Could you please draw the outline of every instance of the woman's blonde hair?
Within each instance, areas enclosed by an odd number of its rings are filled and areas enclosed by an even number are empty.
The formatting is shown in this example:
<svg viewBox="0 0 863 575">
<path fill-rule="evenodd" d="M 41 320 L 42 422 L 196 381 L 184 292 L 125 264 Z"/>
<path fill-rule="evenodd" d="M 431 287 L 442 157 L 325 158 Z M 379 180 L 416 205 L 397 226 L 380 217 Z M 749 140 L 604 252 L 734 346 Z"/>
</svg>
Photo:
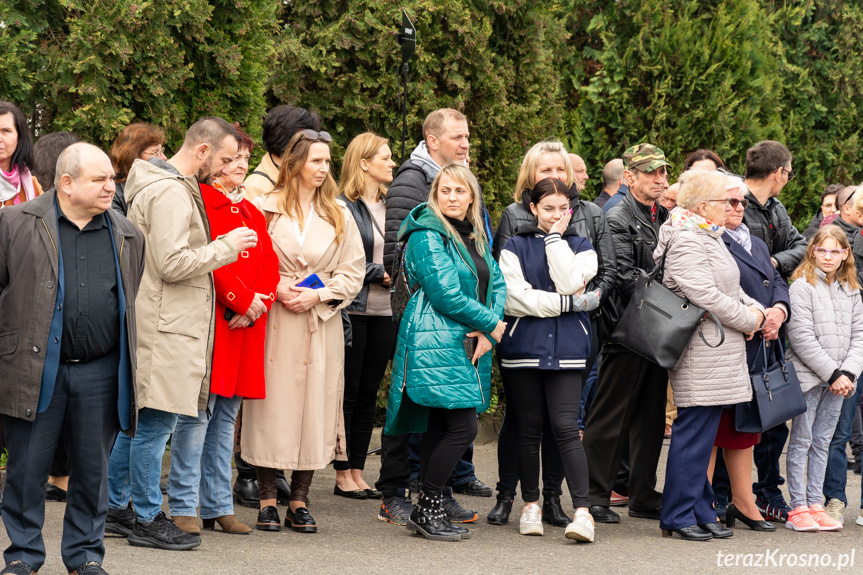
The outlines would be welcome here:
<svg viewBox="0 0 863 575">
<path fill-rule="evenodd" d="M 312 144 L 320 142 L 329 145 L 322 140 L 310 140 L 301 129 L 292 137 L 282 156 L 282 162 L 274 190 L 269 193 L 278 195 L 278 207 L 286 215 L 296 220 L 301 220 L 300 216 L 303 212 L 299 202 L 299 172 L 307 161 Z M 345 233 L 345 217 L 341 207 L 337 201 L 337 185 L 329 172 L 322 184 L 315 190 L 314 205 L 316 213 L 333 226 L 335 232 L 336 244 L 339 244 Z M 304 223 L 300 221 L 301 228 Z"/>
<path fill-rule="evenodd" d="M 370 161 L 384 145 L 388 145 L 389 140 L 371 132 L 365 132 L 355 137 L 348 146 L 343 160 L 341 176 L 338 185 L 338 193 L 346 196 L 350 201 L 355 202 L 364 194 L 366 173 L 360 167 L 361 160 Z M 387 188 L 381 183 L 378 188 L 379 198 L 386 196 Z"/>
<path fill-rule="evenodd" d="M 694 170 L 690 169 L 680 175 L 678 181 L 680 188 L 677 197 L 677 204 L 687 210 L 694 211 L 701 202 L 713 199 L 717 195 L 721 194 L 725 196 L 728 180 L 726 174 L 716 171 Z"/>
<path fill-rule="evenodd" d="M 575 180 L 574 172 L 572 166 L 571 161 L 565 148 L 559 140 L 553 139 L 549 139 L 540 142 L 531 147 L 525 155 L 520 167 L 515 186 L 514 197 L 516 202 L 521 202 L 523 194 L 526 189 L 533 189 L 536 183 L 535 176 L 536 168 L 540 158 L 543 154 L 552 153 L 559 153 L 564 163 L 564 168 L 567 175 L 567 185 L 572 185 Z"/>
<path fill-rule="evenodd" d="M 449 222 L 441 211 L 438 193 L 442 176 L 447 175 L 461 185 L 470 190 L 472 197 L 472 202 L 467 211 L 466 218 L 473 226 L 474 231 L 470 236 L 475 242 L 477 251 L 480 255 L 484 255 L 488 246 L 483 215 L 480 188 L 477 180 L 467 167 L 459 163 L 450 163 L 441 169 L 432 183 L 431 190 L 428 201 L 428 205 L 435 215 L 440 219 L 449 235 L 453 240 L 463 244 L 461 236 Z"/>
<path fill-rule="evenodd" d="M 803 260 L 793 273 L 790 279 L 793 281 L 802 277 L 812 285 L 816 285 L 817 277 L 816 273 L 817 268 L 814 251 L 815 247 L 820 247 L 824 240 L 831 238 L 843 249 L 847 250 L 848 256 L 840 265 L 834 278 L 841 284 L 846 284 L 849 289 L 859 289 L 860 285 L 857 279 L 855 260 L 845 232 L 838 225 L 830 224 L 817 230 L 808 245 Z"/>
</svg>

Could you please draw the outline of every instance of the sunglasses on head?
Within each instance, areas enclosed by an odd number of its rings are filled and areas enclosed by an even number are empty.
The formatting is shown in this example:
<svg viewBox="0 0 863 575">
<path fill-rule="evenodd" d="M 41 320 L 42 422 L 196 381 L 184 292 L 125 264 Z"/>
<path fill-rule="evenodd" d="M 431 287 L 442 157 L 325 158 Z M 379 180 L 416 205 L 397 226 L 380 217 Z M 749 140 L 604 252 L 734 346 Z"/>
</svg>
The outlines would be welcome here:
<svg viewBox="0 0 863 575">
<path fill-rule="evenodd" d="M 308 139 L 314 141 L 321 141 L 325 143 L 330 143 L 332 140 L 332 136 L 328 132 L 324 131 L 317 132 L 313 130 L 309 129 L 303 129 L 302 132 L 303 136 Z"/>
</svg>

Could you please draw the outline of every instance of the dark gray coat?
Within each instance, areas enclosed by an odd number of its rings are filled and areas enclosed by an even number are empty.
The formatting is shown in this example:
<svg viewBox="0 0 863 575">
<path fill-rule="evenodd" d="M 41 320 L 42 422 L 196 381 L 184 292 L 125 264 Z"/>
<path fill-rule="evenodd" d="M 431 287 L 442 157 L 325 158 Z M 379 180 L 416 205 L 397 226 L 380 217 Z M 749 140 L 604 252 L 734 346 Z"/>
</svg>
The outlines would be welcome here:
<svg viewBox="0 0 863 575">
<path fill-rule="evenodd" d="M 55 204 L 56 191 L 52 190 L 28 202 L 0 210 L 0 414 L 32 421 L 36 418 L 48 337 L 58 288 L 59 242 Z M 118 254 L 125 297 L 127 304 L 125 318 L 131 367 L 131 427 L 126 433 L 134 434 L 137 418 L 137 391 L 135 381 L 136 359 L 136 325 L 134 304 L 144 268 L 144 237 L 140 230 L 116 211 L 110 209 L 105 212 L 110 221 Z"/>
</svg>

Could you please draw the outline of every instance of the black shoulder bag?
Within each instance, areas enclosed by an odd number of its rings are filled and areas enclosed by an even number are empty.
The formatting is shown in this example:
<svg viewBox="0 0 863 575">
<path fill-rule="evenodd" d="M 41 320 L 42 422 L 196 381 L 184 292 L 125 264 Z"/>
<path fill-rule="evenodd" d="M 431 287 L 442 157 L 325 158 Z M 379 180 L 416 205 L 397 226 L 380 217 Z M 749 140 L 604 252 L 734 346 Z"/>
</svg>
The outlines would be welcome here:
<svg viewBox="0 0 863 575">
<path fill-rule="evenodd" d="M 794 366 L 785 359 L 785 350 L 781 339 L 777 340 L 778 360 L 768 365 L 766 345 L 762 337 L 760 352 L 762 356 L 762 365 L 760 369 L 756 368 L 750 375 L 753 397 L 750 402 L 735 405 L 735 427 L 739 432 L 754 433 L 763 432 L 806 411 L 806 402 Z"/>
</svg>

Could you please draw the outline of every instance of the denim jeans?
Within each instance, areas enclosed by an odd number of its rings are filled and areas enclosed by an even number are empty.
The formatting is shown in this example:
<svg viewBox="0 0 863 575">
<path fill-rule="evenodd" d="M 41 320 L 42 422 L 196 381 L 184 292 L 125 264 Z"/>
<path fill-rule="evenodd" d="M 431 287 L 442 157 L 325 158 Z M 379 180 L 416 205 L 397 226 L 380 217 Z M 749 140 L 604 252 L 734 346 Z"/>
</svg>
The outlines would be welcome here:
<svg viewBox="0 0 863 575">
<path fill-rule="evenodd" d="M 131 439 L 124 434 L 120 434 L 112 451 L 109 464 L 109 508 L 116 509 L 126 508 L 130 496 L 140 523 L 151 523 L 161 510 L 163 497 L 159 487 L 161 476 L 162 461 L 168 439 L 176 426 L 178 415 L 145 407 L 139 411 L 137 428 L 135 438 Z"/>
<path fill-rule="evenodd" d="M 172 440 L 171 466 L 168 478 L 168 499 L 171 515 L 195 517 L 200 498 L 201 519 L 211 519 L 234 514 L 231 487 L 231 458 L 233 450 L 236 420 L 242 401 L 241 397 L 228 398 L 212 395 L 208 406 L 209 414 L 205 411 L 199 411 L 199 417 L 179 416 Z"/>
<path fill-rule="evenodd" d="M 581 394 L 581 401 L 578 419 L 578 429 L 584 430 L 586 420 L 586 416 L 596 395 L 596 384 L 598 376 L 598 357 L 594 362 L 593 366 L 586 379 Z"/>
<path fill-rule="evenodd" d="M 818 386 L 804 393 L 808 411 L 793 418 L 786 458 L 790 506 L 793 510 L 802 505 L 809 506 L 822 503 L 822 490 L 828 458 L 829 439 L 833 434 L 843 408 L 843 397 L 832 394 L 827 386 Z"/>
<path fill-rule="evenodd" d="M 828 437 L 833 436 L 829 446 L 829 453 L 823 485 L 823 494 L 828 499 L 838 499 L 847 505 L 846 487 L 847 479 L 847 462 L 846 447 L 851 435 L 851 430 L 860 395 L 861 385 L 858 384 L 853 395 L 845 399 L 842 403 L 841 413 L 834 432 L 828 433 Z"/>
</svg>

